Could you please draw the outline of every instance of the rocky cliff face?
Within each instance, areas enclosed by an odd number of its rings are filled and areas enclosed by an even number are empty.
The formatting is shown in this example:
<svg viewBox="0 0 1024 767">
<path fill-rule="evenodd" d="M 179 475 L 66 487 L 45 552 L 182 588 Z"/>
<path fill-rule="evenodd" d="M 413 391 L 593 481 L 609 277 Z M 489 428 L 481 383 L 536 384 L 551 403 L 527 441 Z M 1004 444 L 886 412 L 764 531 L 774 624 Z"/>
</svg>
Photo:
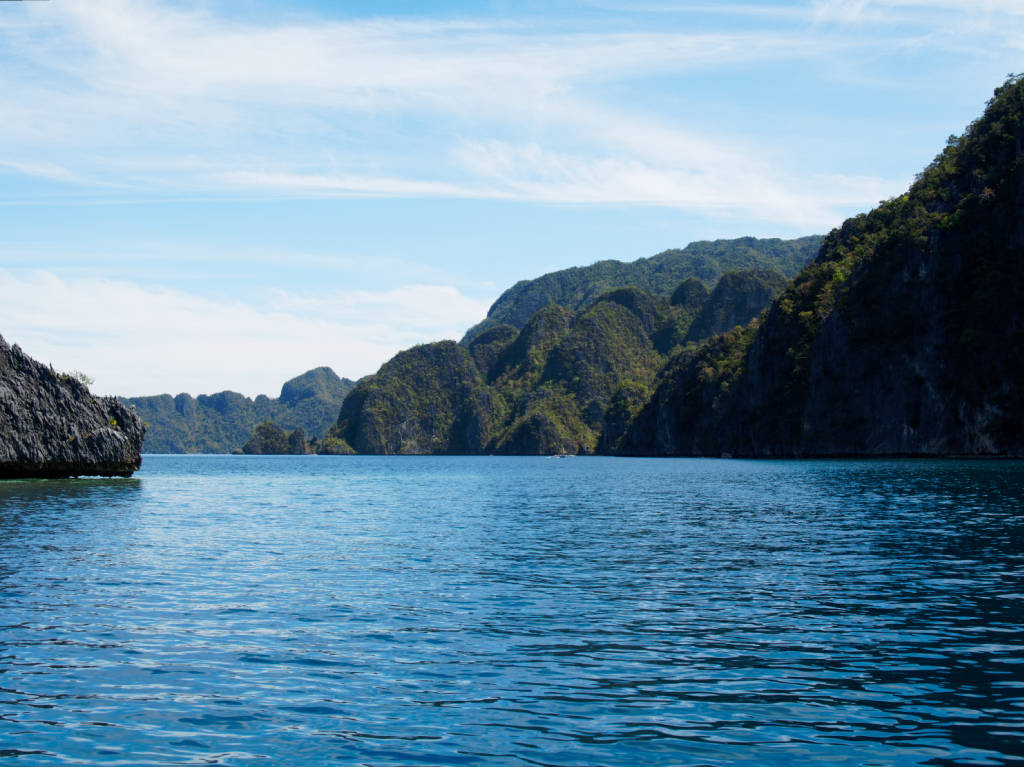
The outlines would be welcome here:
<svg viewBox="0 0 1024 767">
<path fill-rule="evenodd" d="M 111 397 L 93 397 L 79 380 L 34 361 L 16 345 L 11 347 L 0 337 L 0 479 L 36 477 L 57 478 L 85 475 L 114 476 L 129 476 L 140 467 L 144 428 L 134 409 Z"/>
<path fill-rule="evenodd" d="M 726 332 L 738 325 L 746 325 L 777 297 L 786 286 L 787 280 L 782 274 L 774 270 L 756 269 L 726 273 L 719 281 L 708 298 L 701 306 L 686 336 L 685 342 L 697 342 Z"/>
<path fill-rule="evenodd" d="M 691 455 L 840 455 L 859 454 L 1024 455 L 1024 79 L 1017 77 L 997 90 L 984 115 L 962 136 L 953 139 L 906 193 L 846 222 L 826 238 L 818 258 L 791 283 L 759 323 L 679 356 L 667 369 L 652 400 L 636 418 L 620 448 L 627 453 Z"/>
</svg>

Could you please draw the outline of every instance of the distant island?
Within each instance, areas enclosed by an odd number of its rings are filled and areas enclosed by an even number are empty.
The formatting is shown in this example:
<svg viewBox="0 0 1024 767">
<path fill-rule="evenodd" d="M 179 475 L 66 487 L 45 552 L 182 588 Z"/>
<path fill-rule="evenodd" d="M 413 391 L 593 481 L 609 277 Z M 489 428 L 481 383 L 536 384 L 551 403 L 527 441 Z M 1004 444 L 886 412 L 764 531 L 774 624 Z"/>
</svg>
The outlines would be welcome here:
<svg viewBox="0 0 1024 767">
<path fill-rule="evenodd" d="M 656 296 L 669 297 L 685 279 L 694 279 L 710 289 L 727 272 L 755 269 L 765 269 L 777 272 L 787 279 L 795 276 L 816 254 L 823 240 L 822 236 L 809 236 L 793 240 L 745 238 L 694 242 L 681 249 L 667 250 L 654 256 L 630 262 L 604 260 L 588 266 L 571 268 L 549 273 L 534 279 L 521 281 L 502 293 L 489 310 L 486 318 L 468 331 L 461 342 L 468 343 L 487 329 L 503 323 L 521 330 L 535 313 L 546 306 L 557 305 L 577 312 L 592 304 L 604 293 L 622 287 L 635 287 Z"/>
<path fill-rule="evenodd" d="M 356 382 L 338 376 L 330 367 L 318 367 L 283 383 L 279 397 L 274 399 L 261 395 L 253 399 L 232 391 L 194 397 L 186 393 L 123 398 L 124 402 L 134 406 L 147 427 L 144 451 L 152 453 L 229 453 L 240 450 L 252 437 L 258 424 L 269 421 L 286 430 L 302 429 L 303 437 L 321 438 L 336 421 L 344 397 L 354 386 Z"/>
</svg>

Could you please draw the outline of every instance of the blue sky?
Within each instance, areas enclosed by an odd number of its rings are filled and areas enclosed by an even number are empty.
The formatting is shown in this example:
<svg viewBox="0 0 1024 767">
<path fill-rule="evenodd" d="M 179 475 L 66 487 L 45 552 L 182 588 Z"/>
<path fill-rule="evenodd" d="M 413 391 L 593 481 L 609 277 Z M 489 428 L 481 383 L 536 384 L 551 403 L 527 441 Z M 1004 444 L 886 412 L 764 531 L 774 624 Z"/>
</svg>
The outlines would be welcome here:
<svg viewBox="0 0 1024 767">
<path fill-rule="evenodd" d="M 285 379 L 320 364 L 352 378 L 371 373 L 399 348 L 463 333 L 506 286 L 548 271 L 607 258 L 630 260 L 703 238 L 820 234 L 903 189 L 952 134 L 961 132 L 1008 73 L 1024 70 L 1024 0 L 809 0 L 805 2 L 338 2 L 238 0 L 55 0 L 0 5 L 0 333 L 46 363 L 94 376 L 94 391 L 127 395 L 232 390 L 275 395 Z"/>
</svg>

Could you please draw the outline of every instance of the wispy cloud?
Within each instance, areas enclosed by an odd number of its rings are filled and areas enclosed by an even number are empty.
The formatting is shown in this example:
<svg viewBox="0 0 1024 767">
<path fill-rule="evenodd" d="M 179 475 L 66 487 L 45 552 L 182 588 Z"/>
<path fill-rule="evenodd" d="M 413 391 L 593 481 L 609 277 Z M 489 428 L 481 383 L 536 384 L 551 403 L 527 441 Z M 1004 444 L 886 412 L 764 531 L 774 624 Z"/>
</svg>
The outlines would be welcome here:
<svg viewBox="0 0 1024 767">
<path fill-rule="evenodd" d="M 965 27 L 987 27 L 1000 24 L 1007 20 L 1024 16 L 1024 5 L 1018 0 L 812 0 L 813 18 L 820 21 L 855 23 L 912 25 L 921 29 L 930 28 L 939 28 L 951 33 L 958 31 L 963 34 Z"/>
<path fill-rule="evenodd" d="M 637 158 L 625 160 L 612 156 L 594 159 L 550 152 L 537 145 L 511 145 L 499 142 L 465 144 L 458 152 L 461 162 L 513 198 L 560 203 L 654 205 L 701 212 L 708 215 L 742 217 L 752 221 L 784 220 L 797 223 L 811 230 L 832 226 L 839 215 L 838 208 L 864 199 L 864 195 L 876 200 L 901 187 L 900 182 L 862 178 L 831 178 L 797 181 L 769 173 L 749 154 L 710 151 L 701 156 L 699 140 L 692 145 L 677 139 L 675 155 L 666 151 L 658 161 Z"/>
<path fill-rule="evenodd" d="M 13 171 L 23 175 L 67 182 L 73 182 L 78 180 L 74 173 L 62 166 L 51 163 L 29 163 L 10 160 L 0 159 L 0 170 Z"/>
<path fill-rule="evenodd" d="M 452 161 L 466 180 L 463 184 L 379 177 L 248 171 L 222 173 L 216 181 L 241 188 L 308 195 L 410 197 L 506 200 L 577 205 L 648 205 L 763 222 L 781 221 L 810 230 L 825 230 L 836 224 L 849 206 L 882 199 L 902 190 L 909 179 L 889 179 L 860 176 L 795 177 L 761 160 L 755 151 L 709 140 L 607 113 L 593 136 L 604 143 L 603 153 L 578 154 L 555 151 L 534 143 L 520 144 L 498 140 L 461 142 L 450 150 Z"/>
<path fill-rule="evenodd" d="M 214 177 L 215 181 L 231 186 L 252 189 L 291 191 L 302 193 L 319 193 L 342 196 L 370 196 L 424 198 L 497 198 L 505 196 L 496 191 L 477 189 L 450 183 L 397 178 L 373 177 L 346 175 L 333 176 L 320 174 L 305 174 L 278 172 L 246 171 L 241 170 L 222 173 Z"/>
<path fill-rule="evenodd" d="M 39 359 L 63 370 L 81 369 L 96 379 L 96 392 L 131 395 L 163 393 L 169 389 L 205 393 L 231 388 L 247 394 L 275 394 L 285 380 L 315 366 L 330 365 L 341 375 L 355 378 L 375 371 L 380 363 L 404 347 L 445 337 L 460 337 L 464 329 L 484 315 L 490 302 L 469 298 L 451 286 L 408 285 L 380 292 L 355 290 L 308 296 L 278 291 L 270 302 L 259 304 L 234 299 L 218 300 L 180 291 L 111 279 L 63 278 L 49 271 L 15 272 L 0 269 L 0 291 L 6 297 L 0 308 L 0 325 L 6 338 Z"/>
<path fill-rule="evenodd" d="M 155 0 L 68 0 L 34 9 L 35 27 L 8 31 L 12 49 L 36 74 L 0 96 L 0 114 L 29 109 L 41 135 L 27 137 L 17 122 L 0 122 L 0 139 L 21 149 L 27 161 L 11 168 L 31 175 L 46 167 L 41 158 L 55 156 L 68 168 L 59 181 L 86 178 L 125 189 L 127 194 L 260 193 L 530 200 L 539 202 L 649 205 L 770 215 L 786 226 L 834 224 L 838 214 L 757 154 L 712 136 L 700 136 L 669 119 L 626 112 L 620 105 L 596 102 L 589 94 L 600 84 L 776 61 L 811 61 L 849 44 L 792 30 L 721 32 L 563 30 L 555 23 L 381 20 L 257 25 L 227 19 L 195 7 L 178 8 Z M 111 151 L 110 135 L 117 134 L 129 151 Z M 840 12 L 822 3 L 818 15 Z M 422 120 L 431 122 L 430 131 L 415 131 Z M 770 205 L 754 205 L 755 194 Z"/>
<path fill-rule="evenodd" d="M 414 22 L 389 20 L 258 26 L 227 20 L 197 11 L 185 11 L 148 0 L 110 0 L 99 4 L 86 0 L 70 0 L 35 13 L 40 26 L 25 38 L 14 37 L 20 53 L 44 71 L 56 72 L 96 93 L 117 94 L 121 99 L 174 111 L 185 98 L 190 109 L 203 99 L 211 109 L 229 104 L 261 103 L 355 110 L 425 106 L 447 110 L 522 109 L 522 97 L 566 92 L 582 82 L 674 73 L 700 67 L 792 57 L 815 43 L 797 35 L 735 33 L 625 32 L 557 32 L 509 23 Z M 218 115 L 226 121 L 237 115 L 226 109 Z"/>
</svg>

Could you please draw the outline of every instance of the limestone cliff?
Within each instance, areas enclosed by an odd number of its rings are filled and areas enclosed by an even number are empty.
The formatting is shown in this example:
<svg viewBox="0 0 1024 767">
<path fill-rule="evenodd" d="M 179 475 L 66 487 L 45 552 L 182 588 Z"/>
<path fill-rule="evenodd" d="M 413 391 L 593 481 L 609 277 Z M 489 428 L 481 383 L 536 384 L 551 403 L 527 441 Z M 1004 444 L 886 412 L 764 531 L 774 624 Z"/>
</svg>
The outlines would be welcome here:
<svg viewBox="0 0 1024 767">
<path fill-rule="evenodd" d="M 39 477 L 58 478 L 85 475 L 112 476 L 129 476 L 140 467 L 144 428 L 134 409 L 111 397 L 93 397 L 83 383 L 72 376 L 59 373 L 29 357 L 17 346 L 9 346 L 0 336 L 0 479 Z"/>
<path fill-rule="evenodd" d="M 652 400 L 636 418 L 618 449 L 629 454 L 778 456 L 915 454 L 1024 456 L 1024 77 L 1014 77 L 996 91 L 983 116 L 947 145 L 904 194 L 850 220 L 826 237 L 818 257 L 792 282 L 761 319 L 744 330 L 718 337 L 697 350 L 685 350 L 666 368 Z"/>
</svg>

